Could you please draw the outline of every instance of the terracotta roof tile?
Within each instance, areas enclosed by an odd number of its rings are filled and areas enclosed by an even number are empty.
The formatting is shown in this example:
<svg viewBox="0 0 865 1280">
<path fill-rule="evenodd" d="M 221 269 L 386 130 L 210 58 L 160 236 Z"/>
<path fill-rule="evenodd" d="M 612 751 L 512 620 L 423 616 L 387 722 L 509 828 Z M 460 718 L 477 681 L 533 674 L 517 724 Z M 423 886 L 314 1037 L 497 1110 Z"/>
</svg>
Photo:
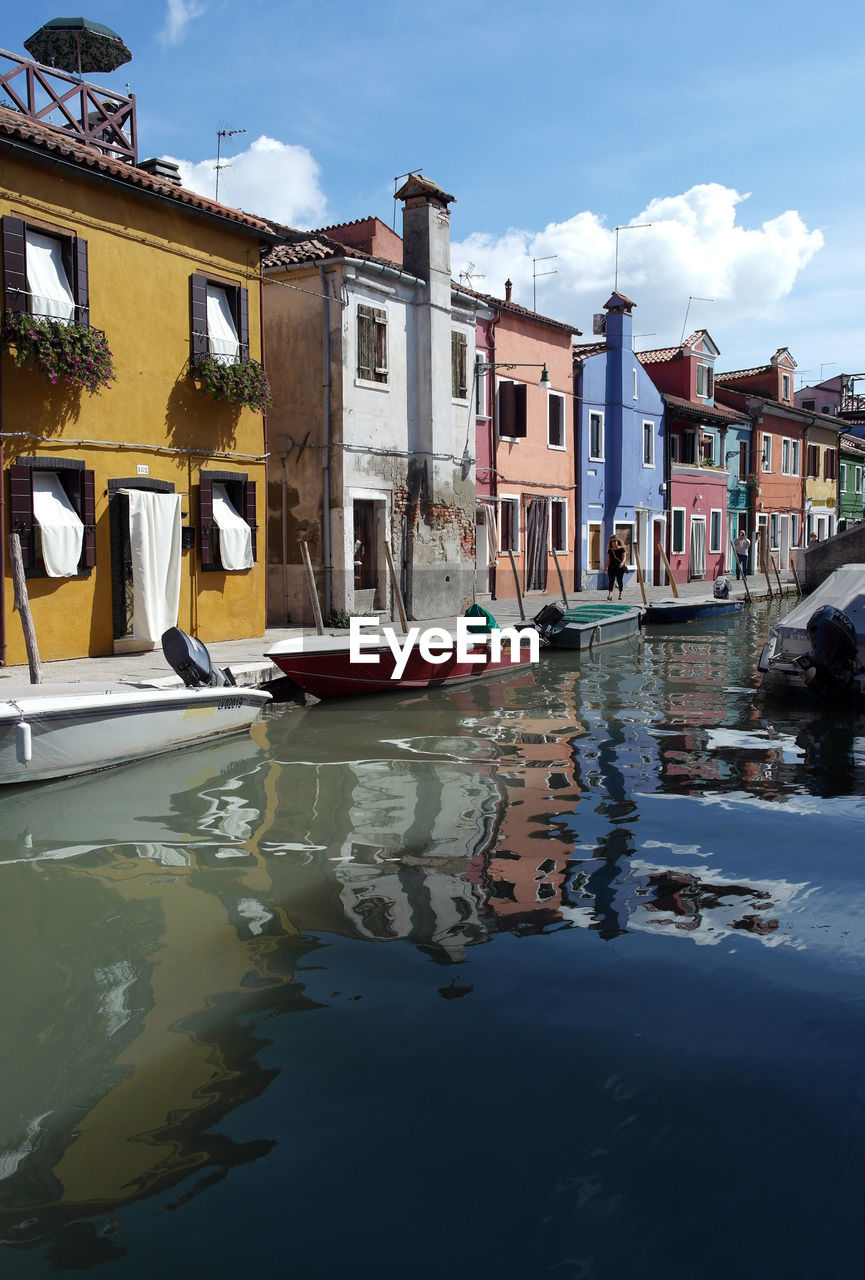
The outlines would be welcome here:
<svg viewBox="0 0 865 1280">
<path fill-rule="evenodd" d="M 667 393 L 661 393 L 665 403 L 670 409 L 709 421 L 717 421 L 721 423 L 750 423 L 750 418 L 746 415 L 720 405 L 707 406 Z"/>
<path fill-rule="evenodd" d="M 578 363 L 597 354 L 600 354 L 608 349 L 605 342 L 600 341 L 598 342 L 573 344 L 572 350 L 574 362 Z"/>
<path fill-rule="evenodd" d="M 460 291 L 479 300 L 488 306 L 514 315 L 537 321 L 565 332 L 581 336 L 582 331 L 573 325 L 550 318 L 533 311 L 513 302 L 509 302 L 491 295 L 484 294 L 465 285 L 460 284 Z"/>
<path fill-rule="evenodd" d="M 762 366 L 750 368 L 727 372 L 717 372 L 715 375 L 715 382 L 727 382 L 765 373 L 771 372 L 772 366 L 767 364 Z"/>
<path fill-rule="evenodd" d="M 40 124 L 14 111 L 0 107 L 0 145 L 22 143 L 38 152 L 55 157 L 100 177 L 120 182 L 144 192 L 233 223 L 240 229 L 271 238 L 273 225 L 266 220 L 208 199 L 188 189 L 152 176 L 136 166 L 105 155 L 97 149 L 65 135 L 62 130 Z"/>
<path fill-rule="evenodd" d="M 683 347 L 679 346 L 660 349 L 648 350 L 640 352 L 636 352 L 637 359 L 643 364 L 647 364 L 665 362 L 683 354 Z"/>
</svg>

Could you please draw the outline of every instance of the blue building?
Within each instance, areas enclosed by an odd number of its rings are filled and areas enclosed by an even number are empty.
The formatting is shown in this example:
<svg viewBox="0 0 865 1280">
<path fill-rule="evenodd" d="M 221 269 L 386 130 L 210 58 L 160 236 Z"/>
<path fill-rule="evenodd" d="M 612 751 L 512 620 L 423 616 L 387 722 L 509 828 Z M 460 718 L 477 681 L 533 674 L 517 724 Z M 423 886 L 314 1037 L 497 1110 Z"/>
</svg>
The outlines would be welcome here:
<svg viewBox="0 0 865 1280">
<path fill-rule="evenodd" d="M 664 580 L 657 547 L 665 544 L 664 401 L 633 351 L 632 310 L 636 304 L 616 291 L 604 305 L 605 316 L 596 317 L 596 331 L 603 332 L 603 341 L 574 345 L 576 464 L 577 590 L 606 587 L 606 548 L 611 535 L 617 535 L 628 549 L 628 568 L 635 573 L 638 559 L 647 583 L 659 584 Z"/>
</svg>

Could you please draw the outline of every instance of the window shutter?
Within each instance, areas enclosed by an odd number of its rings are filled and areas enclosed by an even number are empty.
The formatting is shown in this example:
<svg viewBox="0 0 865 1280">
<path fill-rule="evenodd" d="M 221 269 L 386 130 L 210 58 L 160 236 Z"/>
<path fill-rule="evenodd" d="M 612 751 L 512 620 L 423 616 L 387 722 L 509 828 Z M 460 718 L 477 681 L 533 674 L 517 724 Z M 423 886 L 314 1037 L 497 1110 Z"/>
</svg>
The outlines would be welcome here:
<svg viewBox="0 0 865 1280">
<path fill-rule="evenodd" d="M 499 386 L 499 436 L 515 436 L 515 405 L 514 390 L 515 384 L 511 382 L 502 382 Z"/>
<path fill-rule="evenodd" d="M 202 567 L 212 567 L 214 563 L 211 537 L 213 525 L 213 507 L 212 478 L 202 473 L 200 477 L 199 490 L 199 500 L 200 550 Z"/>
<path fill-rule="evenodd" d="M 193 365 L 208 352 L 207 299 L 207 281 L 205 275 L 193 274 L 190 278 L 190 360 Z"/>
<path fill-rule="evenodd" d="M 79 513 L 84 527 L 82 550 L 81 566 L 85 568 L 93 567 L 96 563 L 96 539 L 95 488 L 95 472 L 90 469 L 85 469 L 81 474 L 81 508 Z"/>
<path fill-rule="evenodd" d="M 514 386 L 514 406 L 515 418 L 513 435 L 524 439 L 527 435 L 527 384 L 517 382 Z"/>
<path fill-rule="evenodd" d="M 257 534 L 256 497 L 256 481 L 247 481 L 244 486 L 244 518 L 251 529 L 251 549 L 253 561 L 257 561 Z"/>
<path fill-rule="evenodd" d="M 73 281 L 72 286 L 76 309 L 75 314 L 76 323 L 82 326 L 90 326 L 89 297 L 88 246 L 86 240 L 76 236 L 74 243 L 73 260 Z"/>
<path fill-rule="evenodd" d="M 24 570 L 33 568 L 33 507 L 32 470 L 30 466 L 12 465 L 10 469 L 10 507 L 11 531 L 19 535 Z"/>
<path fill-rule="evenodd" d="M 358 376 L 371 381 L 374 375 L 374 325 L 372 308 L 361 303 L 358 307 L 357 319 Z"/>
<path fill-rule="evenodd" d="M 28 312 L 28 302 L 26 272 L 26 254 L 25 225 L 23 220 L 3 216 L 2 223 L 4 288 L 4 312 L 23 313 Z"/>
<path fill-rule="evenodd" d="M 387 334 L 387 312 L 382 309 L 376 309 L 374 313 L 375 341 L 375 364 L 374 371 L 377 376 L 377 380 L 385 381 L 388 371 Z"/>
<path fill-rule="evenodd" d="M 249 310 L 248 291 L 244 288 L 238 288 L 238 308 L 237 327 L 240 350 L 240 362 L 248 362 L 250 358 L 249 331 Z"/>
</svg>

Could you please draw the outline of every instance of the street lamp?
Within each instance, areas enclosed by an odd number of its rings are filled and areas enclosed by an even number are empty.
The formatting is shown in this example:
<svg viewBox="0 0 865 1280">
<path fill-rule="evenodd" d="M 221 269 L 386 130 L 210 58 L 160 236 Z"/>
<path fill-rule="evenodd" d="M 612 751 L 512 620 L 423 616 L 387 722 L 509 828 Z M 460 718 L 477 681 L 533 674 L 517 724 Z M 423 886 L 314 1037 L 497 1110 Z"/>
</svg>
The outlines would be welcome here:
<svg viewBox="0 0 865 1280">
<path fill-rule="evenodd" d="M 546 364 L 515 362 L 486 362 L 477 357 L 475 367 L 476 377 L 481 374 L 490 372 L 501 368 L 511 370 L 518 368 L 542 368 L 538 383 L 540 388 L 547 391 L 551 390 L 551 379 Z"/>
</svg>

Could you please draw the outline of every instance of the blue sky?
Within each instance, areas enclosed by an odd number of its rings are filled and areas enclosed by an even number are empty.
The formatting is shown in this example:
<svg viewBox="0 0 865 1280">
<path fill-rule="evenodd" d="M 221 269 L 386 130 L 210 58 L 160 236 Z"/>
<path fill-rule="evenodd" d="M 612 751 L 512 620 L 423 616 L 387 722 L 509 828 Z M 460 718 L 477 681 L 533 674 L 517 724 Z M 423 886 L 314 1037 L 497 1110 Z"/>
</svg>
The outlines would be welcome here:
<svg viewBox="0 0 865 1280">
<path fill-rule="evenodd" d="M 863 161 L 859 136 L 865 66 L 860 7 L 849 2 L 725 3 L 539 0 L 532 6 L 510 0 L 440 0 L 426 7 L 385 0 L 351 4 L 341 0 L 155 0 L 149 5 L 91 6 L 86 15 L 117 29 L 133 52 L 133 61 L 112 75 L 92 78 L 118 89 L 128 81 L 137 97 L 141 155 L 169 155 L 183 162 L 185 181 L 212 196 L 218 129 L 246 130 L 224 141 L 220 199 L 306 228 L 375 214 L 392 222 L 394 177 L 419 166 L 453 195 L 453 276 L 473 265 L 476 287 L 500 296 L 506 276 L 515 281 L 515 299 L 531 307 L 535 273 L 537 309 L 591 332 L 591 319 L 613 288 L 616 226 L 651 221 L 652 227 L 619 233 L 618 286 L 636 301 L 637 347 L 673 345 L 686 328 L 707 327 L 721 349 L 719 369 L 764 363 L 779 345 L 789 346 L 807 383 L 840 372 L 865 371 Z M 19 53 L 28 34 L 59 11 L 40 2 L 4 21 L 3 47 Z"/>
</svg>

